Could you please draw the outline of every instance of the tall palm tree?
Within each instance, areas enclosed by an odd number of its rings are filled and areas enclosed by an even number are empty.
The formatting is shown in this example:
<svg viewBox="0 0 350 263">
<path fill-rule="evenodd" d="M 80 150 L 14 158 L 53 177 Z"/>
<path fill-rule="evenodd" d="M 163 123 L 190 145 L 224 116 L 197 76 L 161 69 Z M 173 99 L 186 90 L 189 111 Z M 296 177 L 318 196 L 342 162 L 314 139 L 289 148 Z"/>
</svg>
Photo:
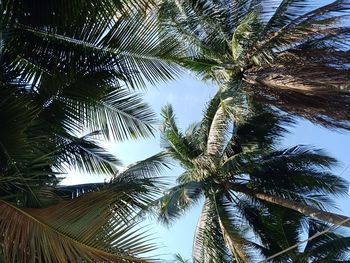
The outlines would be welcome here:
<svg viewBox="0 0 350 263">
<path fill-rule="evenodd" d="M 250 96 L 256 100 L 279 108 L 292 114 L 304 117 L 315 123 L 323 125 L 327 127 L 349 129 L 350 104 L 349 99 L 349 25 L 348 18 L 350 7 L 350 2 L 346 0 L 337 0 L 329 4 L 317 8 L 318 1 L 283 0 L 279 1 L 257 0 L 236 0 L 232 1 L 220 0 L 179 0 L 175 1 L 165 1 L 160 12 L 160 18 L 163 22 L 165 31 L 176 39 L 181 39 L 188 47 L 188 52 L 186 56 L 178 58 L 178 63 L 193 70 L 206 78 L 213 79 L 221 83 L 229 82 L 233 79 L 237 84 L 237 79 L 243 80 L 243 87 L 232 86 Z"/>
<path fill-rule="evenodd" d="M 80 169 L 84 172 L 114 176 L 118 173 L 118 159 L 101 147 L 98 140 L 102 137 L 120 140 L 151 135 L 153 130 L 154 115 L 147 105 L 130 89 L 145 83 L 144 79 L 150 82 L 168 78 L 174 67 L 154 58 L 176 51 L 167 39 L 156 33 L 156 19 L 136 11 L 136 6 L 142 6 L 146 1 L 138 1 L 131 5 L 126 1 L 106 0 L 97 5 L 83 1 L 33 1 L 7 0 L 1 2 L 0 35 L 0 97 L 0 118 L 2 125 L 0 133 L 0 227 L 3 234 L 0 239 L 0 257 L 6 262 L 78 262 L 82 261 L 147 262 L 137 257 L 140 253 L 147 252 L 150 248 L 135 231 L 133 216 L 155 197 L 162 185 L 155 179 L 148 179 L 150 173 L 156 174 L 164 164 L 163 157 L 156 156 L 129 169 L 112 180 L 111 184 L 89 188 L 89 192 L 72 200 L 64 200 L 68 189 L 57 188 L 57 175 L 64 173 L 67 166 Z"/>
<path fill-rule="evenodd" d="M 163 131 L 165 152 L 180 163 L 185 170 L 177 179 L 178 185 L 168 190 L 159 201 L 160 220 L 167 223 L 180 216 L 203 198 L 204 202 L 201 214 L 197 226 L 193 249 L 194 261 L 205 262 L 242 262 L 249 261 L 249 250 L 255 247 L 244 232 L 250 226 L 258 237 L 262 235 L 254 211 L 278 216 L 279 211 L 275 212 L 272 208 L 278 206 L 297 214 L 336 224 L 340 224 L 346 217 L 325 211 L 330 204 L 331 195 L 346 194 L 346 182 L 328 171 L 337 161 L 321 151 L 303 146 L 298 146 L 281 150 L 276 150 L 276 142 L 284 130 L 283 126 L 291 121 L 288 117 L 279 118 L 271 112 L 255 104 L 256 114 L 251 116 L 248 121 L 238 124 L 232 124 L 232 110 L 234 106 L 231 91 L 220 91 L 211 101 L 200 124 L 190 126 L 184 134 L 176 126 L 174 113 L 171 106 L 164 107 L 162 113 L 164 118 Z M 345 225 L 350 226 L 349 222 Z"/>
</svg>

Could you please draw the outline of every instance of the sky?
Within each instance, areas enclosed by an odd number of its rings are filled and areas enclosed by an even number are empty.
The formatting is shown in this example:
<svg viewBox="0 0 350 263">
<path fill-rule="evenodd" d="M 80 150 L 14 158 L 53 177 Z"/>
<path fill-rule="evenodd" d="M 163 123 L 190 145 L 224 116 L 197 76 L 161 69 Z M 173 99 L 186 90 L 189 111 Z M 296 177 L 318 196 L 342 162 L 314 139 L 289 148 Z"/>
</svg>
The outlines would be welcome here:
<svg viewBox="0 0 350 263">
<path fill-rule="evenodd" d="M 189 125 L 194 122 L 200 121 L 204 109 L 206 104 L 215 93 L 218 88 L 212 83 L 206 83 L 189 74 L 185 73 L 181 78 L 171 82 L 159 84 L 148 88 L 144 95 L 145 101 L 149 103 L 160 118 L 159 114 L 162 107 L 168 103 L 172 104 L 177 116 L 177 122 L 180 128 L 184 130 Z M 333 172 L 350 182 L 350 132 L 343 132 L 331 130 L 315 125 L 303 119 L 297 119 L 296 123 L 293 127 L 289 128 L 290 133 L 285 135 L 283 142 L 283 146 L 308 145 L 323 149 L 332 156 L 338 159 L 340 164 Z M 180 253 L 184 258 L 191 259 L 192 242 L 197 221 L 200 211 L 200 205 L 191 210 L 184 216 L 169 228 L 163 226 L 155 222 L 151 222 L 151 232 L 156 233 L 157 241 L 161 248 L 156 251 L 162 258 L 171 259 L 173 254 Z M 160 136 L 158 132 L 153 138 L 136 140 L 119 143 L 107 142 L 104 144 L 107 148 L 127 165 L 146 158 L 160 151 Z M 103 178 L 90 176 L 78 176 L 75 174 L 70 174 L 63 184 L 85 183 L 104 180 Z M 339 209 L 334 212 L 350 216 L 350 196 L 345 196 L 347 197 L 335 199 Z M 180 167 L 172 167 L 174 168 L 163 175 L 175 178 L 182 171 Z M 331 2 L 326 0 L 316 2 L 320 5 Z"/>
</svg>

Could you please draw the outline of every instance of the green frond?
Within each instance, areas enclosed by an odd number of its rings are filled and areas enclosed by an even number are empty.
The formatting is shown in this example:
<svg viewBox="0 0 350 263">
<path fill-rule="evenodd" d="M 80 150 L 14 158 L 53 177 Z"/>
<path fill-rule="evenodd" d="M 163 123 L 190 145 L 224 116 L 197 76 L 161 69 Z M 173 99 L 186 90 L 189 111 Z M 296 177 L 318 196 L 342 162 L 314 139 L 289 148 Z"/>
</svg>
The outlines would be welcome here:
<svg viewBox="0 0 350 263">
<path fill-rule="evenodd" d="M 59 205 L 43 209 L 23 209 L 2 201 L 0 205 L 2 212 L 0 222 L 0 227 L 1 231 L 4 235 L 0 242 L 2 243 L 1 250 L 3 256 L 7 262 L 64 262 L 84 260 L 89 260 L 115 262 L 147 262 L 149 261 L 136 257 L 141 252 L 147 252 L 152 249 L 152 246 L 143 244 L 132 244 L 130 241 L 130 234 L 135 241 L 139 239 L 138 233 L 133 230 L 135 223 L 127 225 L 115 216 L 109 215 L 110 221 L 105 217 L 111 212 L 105 212 L 109 210 L 93 209 L 86 210 L 86 207 L 79 206 L 80 202 L 76 200 Z M 24 248 L 13 254 L 13 246 Z M 105 242 L 109 240 L 115 243 Z"/>
<path fill-rule="evenodd" d="M 35 191 L 46 184 L 57 184 L 56 173 L 51 169 L 57 156 L 55 152 L 55 147 L 54 143 L 48 140 L 41 128 L 48 124 L 39 118 L 40 110 L 36 105 L 23 94 L 17 91 L 14 87 L 1 85 L 0 92 L 1 97 L 0 108 L 0 119 L 2 124 L 7 129 L 1 129 L 0 134 L 0 172 L 1 176 L 0 183 L 0 199 L 6 198 L 11 201 L 16 200 L 22 205 L 26 205 L 40 207 L 40 201 Z"/>
<path fill-rule="evenodd" d="M 199 153 L 198 146 L 192 140 L 196 138 L 191 138 L 183 134 L 178 128 L 176 124 L 176 118 L 171 105 L 167 105 L 162 108 L 161 114 L 164 120 L 161 128 L 162 136 L 162 146 L 166 149 L 166 153 L 182 161 L 184 165 L 192 166 L 191 159 L 197 157 Z"/>
<path fill-rule="evenodd" d="M 175 258 L 175 262 L 173 263 L 189 263 L 189 260 L 184 259 L 180 254 L 176 254 L 174 258 Z"/>
<path fill-rule="evenodd" d="M 165 192 L 161 198 L 155 203 L 158 207 L 158 220 L 166 224 L 169 224 L 180 216 L 184 214 L 191 207 L 197 203 L 203 194 L 203 183 L 201 182 L 190 181 L 171 188 Z"/>
<path fill-rule="evenodd" d="M 221 155 L 226 146 L 229 139 L 231 130 L 233 129 L 232 124 L 233 121 L 236 116 L 233 114 L 235 105 L 233 105 L 234 99 L 228 95 L 224 92 L 219 91 L 209 103 L 205 112 L 201 123 L 199 132 L 201 140 L 201 145 L 200 147 L 206 151 L 206 154 L 213 155 Z"/>
<path fill-rule="evenodd" d="M 121 164 L 119 160 L 96 142 L 92 139 L 93 133 L 92 134 L 88 134 L 82 137 L 77 137 L 70 135 L 66 134 L 65 136 L 60 138 L 61 140 L 58 145 L 58 162 L 55 166 L 62 170 L 62 164 L 67 165 L 72 168 L 88 173 L 93 174 L 102 174 L 113 175 L 117 170 L 117 166 Z"/>
<path fill-rule="evenodd" d="M 328 203 L 332 204 L 330 195 L 341 195 L 346 193 L 347 183 L 341 178 L 326 170 L 335 165 L 336 163 L 335 159 L 325 154 L 321 151 L 299 146 L 284 150 L 271 152 L 271 153 L 247 159 L 242 163 L 238 163 L 236 171 L 239 174 L 248 174 L 251 187 L 258 189 L 263 189 L 271 194 L 283 197 L 289 196 L 293 199 L 294 198 L 303 200 L 307 203 L 314 202 L 322 207 Z"/>
<path fill-rule="evenodd" d="M 276 31 L 282 28 L 288 24 L 301 15 L 303 11 L 305 12 L 309 9 L 315 7 L 315 3 L 312 3 L 312 1 L 304 0 L 282 0 L 277 8 L 273 10 L 273 15 L 267 11 L 264 11 L 267 13 L 262 13 L 263 16 L 268 18 L 268 21 L 265 26 L 263 34 L 266 34 L 267 32 Z M 271 1 L 262 1 L 265 2 L 273 2 Z M 298 12 L 294 12 L 297 8 Z M 265 9 L 269 10 L 268 8 Z"/>
<path fill-rule="evenodd" d="M 280 140 L 281 136 L 285 133 L 287 133 L 286 126 L 293 124 L 293 120 L 289 117 L 280 113 L 264 107 L 258 104 L 251 103 L 250 107 L 252 112 L 245 120 L 237 124 L 234 130 L 234 136 L 231 142 L 232 148 L 236 150 L 235 154 L 239 150 L 244 152 L 253 151 L 257 149 L 265 150 L 269 150 L 273 148 L 276 143 Z"/>
<path fill-rule="evenodd" d="M 163 152 L 156 154 L 145 159 L 132 164 L 128 165 L 125 170 L 117 174 L 113 180 L 113 181 L 117 182 L 122 181 L 132 181 L 136 179 L 140 179 L 155 178 L 160 176 L 166 170 L 170 169 L 170 160 L 166 153 Z"/>
<path fill-rule="evenodd" d="M 242 227 L 235 224 L 236 219 L 234 207 L 231 201 L 225 198 L 224 193 L 214 196 L 214 203 L 221 229 L 226 245 L 230 250 L 236 262 L 247 262 L 251 260 L 248 253 L 248 245 L 249 243 L 244 236 L 244 231 L 242 231 Z"/>
<path fill-rule="evenodd" d="M 232 262 L 232 256 L 226 247 L 225 242 L 215 207 L 210 201 L 211 200 L 206 200 L 203 207 L 201 214 L 196 227 L 195 237 L 193 243 L 193 261 L 196 262 L 221 263 Z"/>
<path fill-rule="evenodd" d="M 69 199 L 80 196 L 89 192 L 97 192 L 110 189 L 112 190 L 117 187 L 121 190 L 124 183 L 126 188 L 135 184 L 136 189 L 140 189 L 143 194 L 146 189 L 150 192 L 145 194 L 145 199 L 155 197 L 166 185 L 164 178 L 160 177 L 165 170 L 169 168 L 169 161 L 167 155 L 160 153 L 130 165 L 123 169 L 119 173 L 116 169 L 109 182 L 101 183 L 95 183 L 67 186 L 63 186 L 61 185 L 51 190 L 60 198 Z M 141 187 L 144 183 L 145 188 Z M 151 190 L 154 185 L 155 189 Z"/>
<path fill-rule="evenodd" d="M 230 108 L 231 106 L 230 104 L 232 100 L 229 98 L 220 102 L 220 106 L 215 113 L 210 126 L 208 135 L 207 148 L 207 154 L 212 155 L 221 155 L 223 150 L 226 146 L 227 139 L 225 139 L 230 131 L 230 123 L 231 119 L 229 116 L 229 110 L 226 108 Z"/>
<path fill-rule="evenodd" d="M 171 79 L 178 74 L 178 67 L 168 59 L 182 54 L 182 49 L 177 42 L 172 41 L 164 34 L 159 32 L 159 26 L 155 17 L 150 14 L 144 15 L 132 11 L 127 15 L 118 13 L 116 9 L 113 15 L 101 16 L 97 15 L 99 8 L 95 10 L 79 10 L 79 15 L 84 16 L 84 11 L 88 12 L 98 16 L 90 19 L 80 17 L 80 20 L 72 23 L 75 19 L 71 20 L 67 26 L 67 20 L 61 24 L 60 18 L 55 22 L 55 15 L 59 16 L 62 10 L 42 10 L 38 18 L 31 16 L 37 11 L 33 10 L 28 11 L 31 15 L 24 18 L 18 10 L 13 10 L 14 20 L 19 22 L 8 25 L 12 36 L 4 42 L 3 61 L 6 69 L 16 73 L 17 77 L 33 84 L 38 84 L 42 75 L 50 75 L 59 72 L 66 73 L 74 71 L 83 74 L 106 70 L 113 73 L 115 80 L 124 82 L 132 87 L 144 87 L 145 81 L 153 83 L 157 81 Z M 44 16 L 53 17 L 50 21 L 41 20 Z M 20 4 L 16 9 L 27 8 Z"/>
<path fill-rule="evenodd" d="M 141 97 L 124 89 L 119 89 L 112 92 L 100 101 L 96 101 L 91 110 L 88 111 L 88 127 L 93 130 L 97 128 L 102 129 L 104 126 L 108 128 L 110 135 L 118 140 L 123 140 L 131 138 L 146 137 L 153 134 L 153 126 L 155 123 L 155 116 L 148 105 L 142 101 Z"/>
<path fill-rule="evenodd" d="M 348 253 L 350 246 L 350 237 L 345 236 L 340 233 L 334 232 L 329 232 L 312 240 L 308 241 L 301 256 L 305 255 L 311 258 L 319 260 L 323 260 L 325 262 L 346 262 L 350 260 Z M 308 238 L 324 230 L 328 226 L 320 223 L 310 221 L 309 225 Z"/>
<path fill-rule="evenodd" d="M 248 47 L 249 43 L 248 40 L 252 38 L 253 33 L 253 25 L 256 24 L 257 20 L 257 15 L 253 10 L 251 13 L 247 14 L 244 18 L 236 28 L 232 36 L 231 43 L 231 50 L 233 58 L 233 60 L 237 63 L 239 63 L 244 52 Z"/>
</svg>

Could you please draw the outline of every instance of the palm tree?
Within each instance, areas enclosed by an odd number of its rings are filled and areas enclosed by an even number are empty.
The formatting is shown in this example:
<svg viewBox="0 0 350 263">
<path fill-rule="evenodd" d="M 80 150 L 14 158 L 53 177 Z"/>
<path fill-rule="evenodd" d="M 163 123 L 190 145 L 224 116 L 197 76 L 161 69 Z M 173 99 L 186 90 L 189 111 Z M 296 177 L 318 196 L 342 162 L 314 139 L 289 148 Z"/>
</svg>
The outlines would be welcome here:
<svg viewBox="0 0 350 263">
<path fill-rule="evenodd" d="M 330 195 L 346 194 L 346 182 L 326 170 L 334 165 L 337 161 L 321 151 L 303 146 L 296 146 L 291 148 L 279 150 L 275 148 L 277 140 L 284 131 L 283 126 L 291 121 L 288 117 L 279 118 L 271 111 L 254 105 L 256 113 L 245 122 L 233 125 L 232 120 L 232 109 L 234 105 L 231 91 L 220 91 L 211 101 L 200 124 L 190 126 L 183 134 L 176 125 L 174 113 L 171 106 L 164 107 L 162 113 L 164 118 L 163 131 L 165 152 L 178 162 L 185 170 L 177 179 L 178 185 L 168 190 L 159 201 L 159 217 L 161 221 L 168 223 L 180 216 L 194 205 L 204 198 L 203 208 L 197 226 L 193 250 L 194 261 L 205 262 L 244 262 L 249 261 L 249 252 L 254 246 L 245 233 L 249 226 L 260 239 L 264 231 L 259 231 L 259 227 L 264 227 L 257 219 L 256 211 L 272 216 L 278 216 L 280 211 L 274 212 L 273 207 L 285 208 L 290 212 L 339 225 L 346 217 L 325 211 L 330 204 Z M 350 226 L 349 221 L 345 226 Z"/>
<path fill-rule="evenodd" d="M 131 62 L 121 62 L 121 59 L 111 55 L 112 50 L 107 54 L 97 42 L 108 39 L 113 42 L 120 55 L 124 52 L 131 52 L 142 43 L 150 45 L 141 51 L 151 55 L 157 50 L 158 42 L 143 41 L 150 35 L 143 35 L 135 29 L 144 24 L 149 26 L 154 24 L 151 19 L 143 19 L 134 12 L 130 16 L 126 16 L 125 8 L 131 8 L 122 1 L 106 1 L 98 8 L 80 1 L 61 1 L 50 4 L 44 1 L 39 15 L 36 2 L 11 0 L 2 2 L 0 27 L 1 35 L 1 46 L 0 61 L 1 73 L 0 80 L 2 103 L 1 122 L 8 128 L 2 131 L 0 140 L 2 169 L 9 177 L 18 173 L 26 173 L 32 164 L 44 157 L 45 165 L 35 179 L 39 185 L 56 181 L 56 174 L 63 173 L 66 167 L 77 168 L 84 172 L 111 175 L 115 173 L 118 160 L 99 145 L 98 138 L 122 140 L 152 135 L 155 117 L 148 105 L 144 103 L 139 95 L 120 85 L 119 79 L 132 86 L 141 76 L 131 77 L 124 65 L 131 71 L 137 71 L 132 65 L 140 66 L 143 73 L 150 67 L 156 69 L 160 64 L 149 66 L 142 59 Z M 133 28 L 133 34 L 128 38 L 127 28 Z M 112 18 L 112 14 L 121 14 L 120 20 Z M 11 193 L 17 192 L 16 184 L 12 184 Z M 95 59 L 93 52 L 94 48 L 98 54 Z M 108 35 L 101 39 L 102 31 Z M 27 197 L 20 199 L 23 203 Z M 124 36 L 123 41 L 117 40 Z M 143 1 L 135 2 L 141 5 Z M 68 13 L 61 12 L 70 9 Z"/>
<path fill-rule="evenodd" d="M 138 213 L 154 200 L 164 186 L 160 178 L 155 177 L 166 165 L 164 156 L 157 155 L 129 166 L 126 170 L 120 173 L 115 169 L 113 156 L 91 146 L 90 150 L 101 151 L 100 156 L 104 157 L 103 162 L 109 164 L 104 168 L 113 167 L 114 178 L 107 184 L 98 184 L 93 186 L 65 187 L 57 186 L 58 181 L 56 177 L 62 158 L 65 154 L 66 148 L 46 138 L 45 123 L 37 114 L 39 110 L 34 103 L 30 102 L 13 91 L 9 94 L 9 89 L 1 88 L 0 93 L 2 99 L 0 103 L 0 118 L 4 127 L 0 133 L 0 211 L 0 228 L 2 234 L 0 238 L 0 262 L 66 262 L 89 261 L 120 262 L 148 262 L 148 259 L 142 259 L 138 256 L 155 248 L 149 243 L 144 231 L 137 224 L 141 218 L 134 218 Z M 82 154 L 78 157 L 89 166 L 89 160 L 94 170 L 98 170 L 99 164 L 88 156 Z M 82 188 L 86 191 L 77 196 L 71 194 Z"/>
<path fill-rule="evenodd" d="M 349 122 L 350 111 L 349 104 L 349 53 L 348 49 L 349 29 L 348 17 L 350 5 L 348 0 L 338 0 L 318 8 L 315 1 L 286 0 L 276 1 L 254 0 L 236 0 L 232 1 L 220 0 L 179 0 L 175 1 L 165 1 L 160 11 L 160 19 L 163 23 L 165 32 L 177 39 L 181 39 L 188 47 L 187 56 L 177 58 L 178 64 L 193 70 L 206 78 L 213 79 L 221 83 L 226 83 L 232 81 L 243 80 L 242 87 L 236 85 L 232 87 L 267 105 L 272 105 L 292 114 L 301 116 L 315 123 L 332 128 L 350 129 Z"/>
<path fill-rule="evenodd" d="M 156 179 L 149 179 L 150 174 L 155 175 L 164 165 L 163 156 L 156 156 L 129 169 L 117 176 L 119 161 L 98 144 L 100 137 L 121 140 L 152 135 L 155 116 L 150 109 L 132 89 L 145 83 L 144 79 L 150 82 L 168 78 L 174 67 L 154 58 L 177 50 L 158 34 L 155 19 L 135 11 L 137 6 L 146 3 L 141 1 L 132 6 L 125 1 L 102 0 L 98 6 L 82 1 L 33 1 L 7 0 L 1 2 L 0 35 L 0 97 L 0 119 L 2 126 L 0 133 L 0 228 L 3 234 L 0 238 L 0 260 L 7 262 L 78 262 L 82 261 L 147 262 L 139 257 L 140 253 L 149 251 L 152 247 L 145 244 L 142 233 L 135 231 L 136 220 L 133 216 L 153 200 L 163 185 Z M 57 188 L 58 176 L 66 171 L 67 166 L 80 169 L 86 173 L 102 174 L 115 177 L 108 185 L 89 186 L 89 191 L 75 199 L 66 198 L 67 189 Z M 40 13 L 38 7 L 41 3 Z"/>
<path fill-rule="evenodd" d="M 77 155 L 67 150 L 74 144 L 66 145 L 58 144 L 53 138 L 47 137 L 47 122 L 38 113 L 42 109 L 12 88 L 1 87 L 0 118 L 4 128 L 0 130 L 0 211 L 0 228 L 2 234 L 0 240 L 0 262 L 75 262 L 79 261 L 130 262 L 151 262 L 146 259 L 141 259 L 140 255 L 153 249 L 144 230 L 137 226 L 140 218 L 135 216 L 157 197 L 163 186 L 162 181 L 154 176 L 160 173 L 166 164 L 163 156 L 157 155 L 132 165 L 121 173 L 117 173 L 115 157 L 92 144 L 85 142 L 77 142 L 91 152 L 98 153 L 89 155 L 77 151 Z M 55 176 L 60 173 L 61 161 L 65 161 L 66 155 L 75 157 L 77 162 L 85 164 L 86 169 L 94 171 L 100 170 L 115 175 L 109 184 L 97 184 L 93 186 L 65 187 L 57 186 L 58 180 Z M 77 196 L 71 193 L 83 188 L 84 192 Z"/>
</svg>

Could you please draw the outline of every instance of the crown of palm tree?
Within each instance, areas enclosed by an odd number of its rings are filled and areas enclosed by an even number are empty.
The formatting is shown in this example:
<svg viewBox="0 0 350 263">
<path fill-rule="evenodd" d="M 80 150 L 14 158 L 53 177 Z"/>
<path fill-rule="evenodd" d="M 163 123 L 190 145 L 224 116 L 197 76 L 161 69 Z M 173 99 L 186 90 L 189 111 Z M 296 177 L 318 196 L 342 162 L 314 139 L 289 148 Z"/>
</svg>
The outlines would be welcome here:
<svg viewBox="0 0 350 263">
<path fill-rule="evenodd" d="M 280 1 L 254 0 L 232 1 L 181 0 L 177 1 L 165 1 L 160 12 L 160 18 L 164 25 L 165 32 L 177 39 L 181 39 L 188 47 L 187 56 L 178 58 L 178 63 L 195 71 L 207 78 L 214 79 L 222 83 L 235 79 L 243 79 L 244 91 L 258 101 L 275 106 L 292 114 L 300 115 L 314 122 L 328 127 L 349 129 L 349 79 L 350 75 L 349 66 L 349 27 L 348 18 L 350 3 L 346 0 L 338 0 L 324 6 L 316 8 L 318 3 L 314 1 L 286 0 Z"/>
<path fill-rule="evenodd" d="M 204 197 L 204 204 L 195 235 L 193 254 L 195 262 L 246 262 L 250 260 L 249 253 L 255 246 L 247 236 L 246 230 L 249 226 L 261 240 L 268 230 L 263 228 L 266 223 L 259 220 L 259 214 L 263 213 L 270 216 L 279 216 L 280 210 L 274 207 L 284 207 L 300 216 L 307 216 L 335 223 L 341 222 L 345 217 L 323 211 L 332 206 L 331 195 L 346 194 L 346 182 L 328 171 L 337 161 L 321 151 L 303 146 L 298 146 L 281 150 L 276 150 L 276 141 L 285 130 L 284 126 L 292 121 L 287 117 L 279 117 L 271 111 L 253 104 L 256 114 L 252 115 L 247 122 L 232 124 L 232 96 L 219 92 L 211 101 L 200 125 L 192 125 L 184 134 L 177 128 L 173 111 L 171 106 L 164 107 L 162 112 L 164 119 L 163 132 L 165 152 L 180 163 L 186 171 L 177 178 L 178 185 L 168 190 L 158 202 L 159 206 L 160 220 L 167 223 L 180 216 Z"/>
</svg>

